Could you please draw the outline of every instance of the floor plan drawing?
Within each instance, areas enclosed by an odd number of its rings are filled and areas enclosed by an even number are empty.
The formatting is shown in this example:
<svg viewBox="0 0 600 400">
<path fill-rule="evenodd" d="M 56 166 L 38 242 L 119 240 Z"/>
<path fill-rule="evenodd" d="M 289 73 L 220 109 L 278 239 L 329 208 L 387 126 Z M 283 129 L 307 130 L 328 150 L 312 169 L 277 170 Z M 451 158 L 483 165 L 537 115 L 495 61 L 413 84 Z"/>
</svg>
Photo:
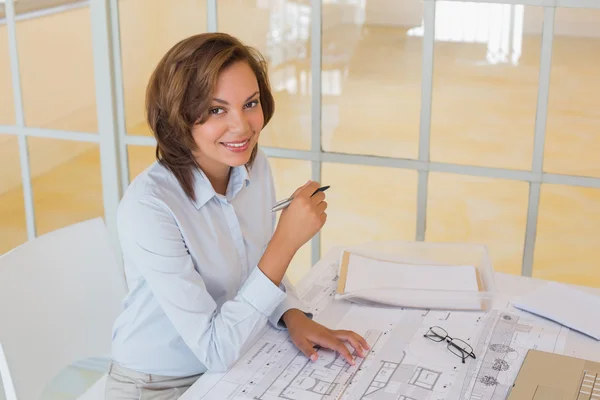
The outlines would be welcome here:
<svg viewBox="0 0 600 400">
<path fill-rule="evenodd" d="M 328 349 L 318 349 L 319 358 L 317 362 L 311 362 L 300 352 L 284 366 L 281 362 L 276 369 L 282 370 L 273 382 L 266 381 L 264 392 L 260 388 L 260 382 L 258 390 L 253 390 L 254 398 L 262 400 L 277 399 L 287 399 L 294 400 L 311 399 L 320 400 L 337 398 L 361 367 L 364 360 L 352 353 L 356 358 L 356 365 L 352 366 L 340 355 Z M 370 330 L 365 334 L 365 338 L 369 343 L 376 344 L 381 332 Z"/>
<path fill-rule="evenodd" d="M 310 361 L 295 346 L 286 332 L 267 326 L 254 343 L 250 343 L 239 361 L 224 374 L 207 374 L 201 378 L 203 392 L 197 391 L 196 398 L 207 400 L 445 400 L 452 389 L 458 385 L 457 376 L 466 371 L 466 365 L 448 349 L 445 343 L 430 340 L 424 336 L 432 326 L 440 326 L 453 336 L 460 338 L 473 345 L 485 319 L 483 312 L 458 312 L 406 309 L 395 307 L 376 307 L 344 301 L 333 301 L 336 284 L 338 260 L 332 257 L 315 266 L 315 274 L 295 290 L 316 321 L 332 329 L 351 330 L 365 337 L 372 348 L 364 358 L 356 357 L 356 365 L 350 365 L 335 352 L 325 349 L 318 349 L 319 359 L 315 362 Z"/>
<path fill-rule="evenodd" d="M 411 384 L 431 391 L 434 389 L 435 385 L 441 374 L 440 372 L 430 370 L 421 367 L 417 367 L 413 376 L 409 382 Z"/>
<path fill-rule="evenodd" d="M 400 392 L 406 391 L 418 391 L 417 387 L 425 390 L 432 391 L 437 381 L 441 375 L 441 372 L 434 371 L 420 367 L 382 360 L 380 367 L 364 392 L 359 398 L 362 400 L 375 399 L 396 399 Z M 400 398 L 419 400 L 423 395 L 428 396 L 422 392 L 420 397 L 406 397 L 400 393 Z M 411 390 L 410 385 L 415 386 Z"/>
<path fill-rule="evenodd" d="M 518 310 L 502 300 L 489 312 L 404 309 L 396 307 L 375 307 L 343 301 L 333 301 L 336 284 L 338 261 L 332 255 L 314 266 L 315 272 L 308 281 L 296 288 L 296 293 L 313 314 L 315 320 L 332 329 L 352 330 L 366 338 L 371 347 L 364 358 L 356 357 L 356 365 L 351 366 L 335 352 L 325 349 L 318 349 L 319 359 L 315 362 L 309 361 L 291 341 L 287 332 L 267 326 L 243 352 L 240 360 L 225 373 L 202 375 L 193 399 L 214 400 L 504 400 L 526 354 L 531 349 L 560 353 L 564 350 L 569 329 Z M 433 327 L 441 327 L 452 337 L 461 339 L 473 347 L 476 359 L 469 358 L 465 363 L 448 349 L 446 341 L 433 341 L 425 335 Z"/>
<path fill-rule="evenodd" d="M 510 388 L 517 374 L 528 349 L 537 349 L 553 352 L 562 352 L 565 342 L 568 329 L 540 319 L 531 320 L 515 310 L 491 310 L 474 350 L 479 360 L 472 362 L 467 369 L 459 396 L 459 400 L 504 400 L 507 396 Z"/>
<path fill-rule="evenodd" d="M 437 325 L 444 322 L 447 329 L 458 334 L 465 331 L 465 339 L 470 339 L 470 333 L 476 333 L 483 321 L 482 315 L 475 313 L 462 314 L 434 311 L 424 312 L 420 310 L 404 310 L 401 319 L 392 327 L 384 332 L 369 356 L 364 362 L 364 368 L 356 374 L 355 379 L 339 399 L 344 400 L 437 400 L 446 399 L 458 373 L 463 367 L 460 359 L 452 355 L 443 344 L 433 342 L 422 337 L 431 325 Z"/>
</svg>

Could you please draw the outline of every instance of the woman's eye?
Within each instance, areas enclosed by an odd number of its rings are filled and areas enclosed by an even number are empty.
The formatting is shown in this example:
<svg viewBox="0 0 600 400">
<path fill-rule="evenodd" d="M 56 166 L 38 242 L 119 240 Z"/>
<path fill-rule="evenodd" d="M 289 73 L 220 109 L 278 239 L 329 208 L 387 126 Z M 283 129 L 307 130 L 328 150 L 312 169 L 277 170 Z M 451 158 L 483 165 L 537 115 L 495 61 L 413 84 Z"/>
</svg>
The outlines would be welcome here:
<svg viewBox="0 0 600 400">
<path fill-rule="evenodd" d="M 252 101 L 246 104 L 247 109 L 248 108 L 251 108 L 256 107 L 259 103 L 259 101 L 257 100 L 253 100 L 255 101 Z"/>
<path fill-rule="evenodd" d="M 209 113 L 213 115 L 217 115 L 224 111 L 222 108 L 212 108 L 214 109 L 210 109 Z"/>
</svg>

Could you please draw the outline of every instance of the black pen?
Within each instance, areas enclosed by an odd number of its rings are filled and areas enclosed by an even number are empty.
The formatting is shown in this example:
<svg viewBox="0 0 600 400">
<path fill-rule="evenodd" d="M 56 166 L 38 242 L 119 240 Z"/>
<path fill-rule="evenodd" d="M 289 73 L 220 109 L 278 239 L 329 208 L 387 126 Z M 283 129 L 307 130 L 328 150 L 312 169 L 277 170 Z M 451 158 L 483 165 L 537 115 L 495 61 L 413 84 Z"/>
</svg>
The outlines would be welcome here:
<svg viewBox="0 0 600 400">
<path fill-rule="evenodd" d="M 275 212 L 283 209 L 287 207 L 292 202 L 293 198 L 294 197 L 290 197 L 288 198 L 280 201 L 276 203 L 274 207 L 271 210 L 271 212 Z M 324 186 L 319 188 L 311 195 L 311 197 L 315 195 L 316 193 L 326 191 L 330 186 Z"/>
</svg>

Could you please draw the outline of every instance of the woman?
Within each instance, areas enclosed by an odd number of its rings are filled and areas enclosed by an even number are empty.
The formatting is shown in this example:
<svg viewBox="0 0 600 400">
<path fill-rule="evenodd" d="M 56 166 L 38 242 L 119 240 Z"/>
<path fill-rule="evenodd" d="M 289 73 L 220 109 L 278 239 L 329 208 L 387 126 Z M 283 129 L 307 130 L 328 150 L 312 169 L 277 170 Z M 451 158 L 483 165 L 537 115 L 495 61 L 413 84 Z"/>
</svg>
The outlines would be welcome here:
<svg viewBox="0 0 600 400">
<path fill-rule="evenodd" d="M 217 33 L 196 35 L 177 43 L 160 61 L 149 82 L 146 102 L 148 122 L 157 140 L 157 161 L 136 178 L 125 193 L 118 211 L 118 228 L 129 292 L 124 302 L 124 310 L 115 323 L 113 334 L 113 358 L 107 383 L 106 398 L 177 398 L 206 371 L 224 371 L 240 357 L 242 349 L 267 322 L 280 329 L 287 329 L 294 344 L 311 360 L 316 360 L 317 354 L 313 346 L 317 345 L 337 351 L 353 364 L 352 356 L 344 342 L 348 342 L 362 358 L 368 346 L 365 340 L 353 332 L 331 330 L 311 320 L 283 276 L 295 252 L 320 230 L 326 221 L 325 193 L 311 194 L 320 186 L 311 180 L 295 191 L 293 201 L 282 213 L 275 229 L 275 215 L 270 210 L 275 202 L 274 183 L 267 158 L 257 147 L 260 133 L 275 111 L 265 65 L 260 55 L 229 35 Z"/>
</svg>

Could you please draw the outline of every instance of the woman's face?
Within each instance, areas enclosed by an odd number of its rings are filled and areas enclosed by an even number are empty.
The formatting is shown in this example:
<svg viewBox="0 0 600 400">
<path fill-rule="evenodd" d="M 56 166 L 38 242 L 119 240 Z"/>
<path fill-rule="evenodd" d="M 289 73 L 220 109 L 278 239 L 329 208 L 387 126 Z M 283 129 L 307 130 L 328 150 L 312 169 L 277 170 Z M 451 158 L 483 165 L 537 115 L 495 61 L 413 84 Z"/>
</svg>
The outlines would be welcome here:
<svg viewBox="0 0 600 400">
<path fill-rule="evenodd" d="M 197 148 L 194 155 L 200 166 L 208 175 L 219 176 L 229 171 L 229 167 L 244 165 L 249 161 L 252 151 L 257 144 L 264 120 L 260 99 L 258 82 L 254 73 L 246 62 L 236 62 L 221 72 L 217 81 L 207 119 L 204 123 L 194 125 L 192 132 Z"/>
</svg>

